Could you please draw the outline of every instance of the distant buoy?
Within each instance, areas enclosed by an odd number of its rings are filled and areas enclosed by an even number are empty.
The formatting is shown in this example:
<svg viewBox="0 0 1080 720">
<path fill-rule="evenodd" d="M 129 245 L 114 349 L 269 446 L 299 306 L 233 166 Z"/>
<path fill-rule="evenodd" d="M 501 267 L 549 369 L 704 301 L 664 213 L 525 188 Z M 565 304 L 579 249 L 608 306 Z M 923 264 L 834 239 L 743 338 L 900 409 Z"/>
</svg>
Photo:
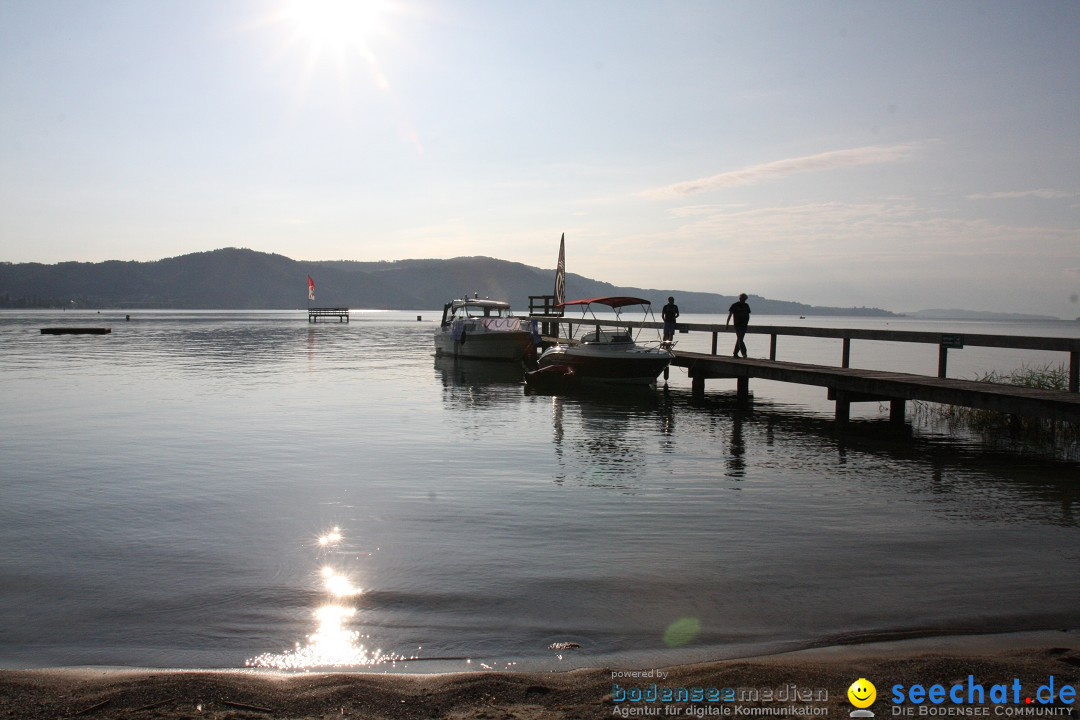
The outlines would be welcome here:
<svg viewBox="0 0 1080 720">
<path fill-rule="evenodd" d="M 417 318 L 416 318 L 418 322 L 421 321 L 422 321 L 422 317 L 419 315 L 417 315 Z"/>
</svg>

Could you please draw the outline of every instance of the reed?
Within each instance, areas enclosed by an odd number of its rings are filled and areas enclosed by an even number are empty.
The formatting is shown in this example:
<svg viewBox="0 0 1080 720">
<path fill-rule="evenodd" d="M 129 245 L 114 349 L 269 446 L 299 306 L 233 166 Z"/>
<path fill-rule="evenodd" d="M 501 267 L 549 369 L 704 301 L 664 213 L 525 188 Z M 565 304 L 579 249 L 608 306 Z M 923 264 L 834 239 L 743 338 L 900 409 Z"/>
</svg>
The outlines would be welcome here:
<svg viewBox="0 0 1080 720">
<path fill-rule="evenodd" d="M 1049 419 L 1026 417 L 979 409 L 914 401 L 912 411 L 916 419 L 933 423 L 944 422 L 951 430 L 964 429 L 978 434 L 991 443 L 1006 443 L 1028 449 L 1051 450 L 1075 457 L 1080 447 L 1080 424 Z M 1068 371 L 1064 364 L 1039 366 L 1025 366 L 1007 373 L 992 371 L 974 379 L 978 381 L 1023 386 L 1033 388 L 1064 391 L 1068 389 Z"/>
</svg>

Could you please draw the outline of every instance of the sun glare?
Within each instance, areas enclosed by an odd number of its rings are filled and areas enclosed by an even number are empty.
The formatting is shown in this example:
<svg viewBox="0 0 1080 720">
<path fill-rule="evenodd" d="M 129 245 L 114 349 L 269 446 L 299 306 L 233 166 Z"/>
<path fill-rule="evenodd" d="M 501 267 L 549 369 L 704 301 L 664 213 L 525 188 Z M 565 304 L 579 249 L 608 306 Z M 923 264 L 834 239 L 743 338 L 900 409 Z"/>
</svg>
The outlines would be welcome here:
<svg viewBox="0 0 1080 720">
<path fill-rule="evenodd" d="M 385 32 L 383 21 L 388 7 L 386 0 L 289 0 L 282 12 L 282 18 L 293 25 L 298 36 L 307 42 L 316 50 L 330 49 L 341 53 L 351 49 L 370 55 L 370 43 L 373 38 Z"/>
</svg>

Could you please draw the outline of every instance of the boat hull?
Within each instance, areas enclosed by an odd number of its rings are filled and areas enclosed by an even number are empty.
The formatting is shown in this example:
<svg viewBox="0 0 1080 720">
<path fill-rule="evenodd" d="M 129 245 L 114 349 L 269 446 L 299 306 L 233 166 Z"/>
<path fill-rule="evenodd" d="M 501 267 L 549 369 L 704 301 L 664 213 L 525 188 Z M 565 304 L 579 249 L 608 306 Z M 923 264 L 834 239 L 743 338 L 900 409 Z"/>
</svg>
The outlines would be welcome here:
<svg viewBox="0 0 1080 720">
<path fill-rule="evenodd" d="M 437 331 L 435 335 L 435 355 L 464 358 L 511 361 L 521 361 L 533 343 L 533 335 L 529 332 L 485 332 L 461 333 L 457 339 L 448 331 Z"/>
<path fill-rule="evenodd" d="M 564 391 L 576 389 L 580 384 L 580 380 L 573 369 L 565 365 L 548 364 L 525 374 L 525 382 L 527 386 L 542 391 Z"/>
<path fill-rule="evenodd" d="M 554 366 L 565 366 L 571 369 L 578 380 L 583 383 L 594 384 L 651 385 L 670 363 L 672 356 L 668 351 L 639 348 L 613 351 L 587 346 L 558 346 L 548 349 L 538 360 L 538 367 L 542 369 Z"/>
</svg>

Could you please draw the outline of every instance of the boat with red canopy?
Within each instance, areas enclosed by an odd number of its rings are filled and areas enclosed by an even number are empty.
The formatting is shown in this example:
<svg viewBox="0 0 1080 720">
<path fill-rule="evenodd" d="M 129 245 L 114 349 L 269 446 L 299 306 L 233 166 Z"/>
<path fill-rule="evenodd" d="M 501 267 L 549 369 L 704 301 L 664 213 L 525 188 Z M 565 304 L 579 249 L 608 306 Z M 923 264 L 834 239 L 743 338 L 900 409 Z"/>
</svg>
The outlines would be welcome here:
<svg viewBox="0 0 1080 720">
<path fill-rule="evenodd" d="M 635 306 L 643 311 L 643 320 L 648 321 L 652 318 L 650 300 L 625 296 L 613 296 L 567 301 L 557 306 L 563 308 L 578 307 L 582 309 L 582 320 L 579 326 L 584 333 L 579 338 L 556 344 L 544 351 L 537 361 L 539 365 L 533 380 L 541 381 L 554 375 L 573 377 L 575 382 L 591 384 L 651 385 L 675 357 L 659 340 L 655 344 L 639 342 L 632 326 L 623 316 L 623 308 Z M 595 313 L 596 306 L 612 311 L 617 325 L 613 327 L 590 324 L 590 319 L 599 321 Z"/>
</svg>

